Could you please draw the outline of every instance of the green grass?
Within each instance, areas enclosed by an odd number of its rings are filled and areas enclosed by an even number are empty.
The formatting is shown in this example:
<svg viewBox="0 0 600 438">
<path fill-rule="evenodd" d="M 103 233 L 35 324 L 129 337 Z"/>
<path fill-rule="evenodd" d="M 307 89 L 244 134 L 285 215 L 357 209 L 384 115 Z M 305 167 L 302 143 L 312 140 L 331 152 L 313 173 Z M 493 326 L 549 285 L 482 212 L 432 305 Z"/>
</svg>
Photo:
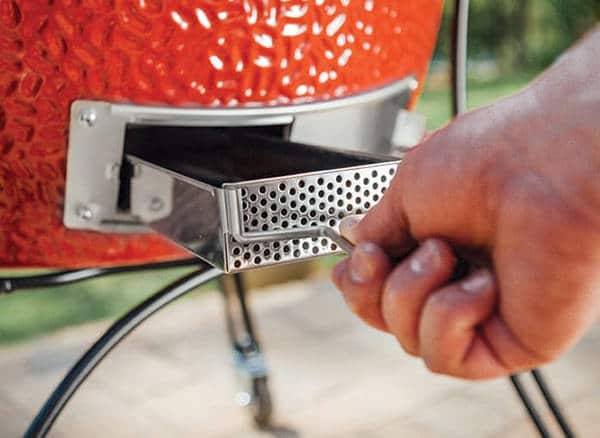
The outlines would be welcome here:
<svg viewBox="0 0 600 438">
<path fill-rule="evenodd" d="M 13 343 L 51 332 L 67 326 L 108 318 L 113 318 L 123 313 L 163 286 L 191 270 L 182 268 L 163 271 L 145 272 L 138 274 L 125 274 L 88 281 L 63 287 L 22 291 L 8 296 L 0 297 L 0 344 Z M 489 103 L 522 87 L 532 78 L 533 74 L 519 74 L 491 82 L 471 81 L 469 95 L 470 107 L 476 107 Z M 435 88 L 428 84 L 416 110 L 428 115 L 428 129 L 434 129 L 446 124 L 450 117 L 450 97 L 448 88 Z M 330 267 L 338 258 L 323 258 L 324 266 Z M 9 274 L 0 272 L 1 277 Z"/>
<path fill-rule="evenodd" d="M 490 81 L 469 80 L 468 104 L 471 109 L 487 105 L 500 98 L 509 95 L 522 88 L 535 77 L 535 73 L 527 72 L 523 73 L 506 76 Z M 417 106 L 417 110 L 427 116 L 427 126 L 429 130 L 436 129 L 444 125 L 449 121 L 451 116 L 450 91 L 448 87 L 434 87 L 428 82 L 425 86 L 424 91 Z"/>
<path fill-rule="evenodd" d="M 0 298 L 0 344 L 14 343 L 57 330 L 64 327 L 107 318 L 115 318 L 167 284 L 191 271 L 191 268 L 177 268 L 168 270 L 130 274 L 121 274 L 83 282 L 61 287 L 19 291 Z M 0 271 L 0 277 L 9 275 Z M 10 275 L 19 275 L 14 272 Z"/>
</svg>

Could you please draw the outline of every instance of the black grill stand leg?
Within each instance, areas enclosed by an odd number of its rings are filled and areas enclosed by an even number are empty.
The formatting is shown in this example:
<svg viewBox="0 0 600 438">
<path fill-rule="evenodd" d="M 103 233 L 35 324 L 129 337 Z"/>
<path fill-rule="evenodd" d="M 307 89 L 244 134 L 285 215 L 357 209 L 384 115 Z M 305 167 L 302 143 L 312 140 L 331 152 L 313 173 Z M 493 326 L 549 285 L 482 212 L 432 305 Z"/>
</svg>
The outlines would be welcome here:
<svg viewBox="0 0 600 438">
<path fill-rule="evenodd" d="M 241 382 L 242 388 L 236 395 L 236 401 L 240 406 L 249 407 L 254 421 L 258 427 L 265 428 L 269 426 L 273 410 L 272 401 L 268 385 L 268 376 L 265 361 L 260 349 L 252 321 L 251 314 L 246 301 L 246 291 L 241 274 L 233 274 L 221 277 L 221 290 L 224 302 L 227 331 L 231 345 L 235 367 Z"/>
</svg>

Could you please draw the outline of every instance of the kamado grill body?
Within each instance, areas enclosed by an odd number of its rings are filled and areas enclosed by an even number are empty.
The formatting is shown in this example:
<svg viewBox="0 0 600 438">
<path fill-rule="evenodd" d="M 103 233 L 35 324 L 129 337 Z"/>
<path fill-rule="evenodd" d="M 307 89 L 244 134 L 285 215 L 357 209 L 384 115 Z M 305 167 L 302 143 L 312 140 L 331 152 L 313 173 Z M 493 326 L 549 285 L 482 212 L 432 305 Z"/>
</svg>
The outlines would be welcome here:
<svg viewBox="0 0 600 438">
<path fill-rule="evenodd" d="M 73 267 L 138 263 L 182 258 L 188 253 L 156 234 L 129 235 L 67 229 L 63 225 L 66 163 L 71 104 L 80 100 L 192 108 L 266 108 L 336 100 L 364 93 L 413 75 L 421 85 L 435 44 L 442 7 L 442 0 L 335 0 L 295 1 L 83 0 L 0 0 L 0 267 L 47 266 Z"/>
</svg>

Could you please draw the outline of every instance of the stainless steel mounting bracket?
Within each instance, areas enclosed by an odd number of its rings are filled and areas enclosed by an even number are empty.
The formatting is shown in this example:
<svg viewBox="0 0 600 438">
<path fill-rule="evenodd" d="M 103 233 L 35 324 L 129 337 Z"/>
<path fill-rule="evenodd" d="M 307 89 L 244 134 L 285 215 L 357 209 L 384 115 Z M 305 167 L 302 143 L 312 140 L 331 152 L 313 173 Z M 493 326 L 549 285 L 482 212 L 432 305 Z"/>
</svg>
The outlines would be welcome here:
<svg viewBox="0 0 600 438">
<path fill-rule="evenodd" d="M 120 174 L 124 158 L 124 142 L 127 129 L 129 125 L 193 127 L 238 127 L 287 126 L 290 141 L 336 148 L 386 153 L 390 150 L 392 139 L 396 138 L 399 115 L 407 105 L 411 92 L 418 86 L 413 76 L 371 91 L 342 98 L 285 106 L 251 106 L 231 108 L 198 108 L 142 106 L 98 101 L 80 100 L 72 104 L 70 121 L 64 223 L 69 228 L 116 233 L 131 233 L 148 231 L 147 223 L 159 221 L 170 216 L 173 211 L 174 180 L 167 174 L 150 166 L 135 165 L 131 179 L 129 208 L 124 210 L 117 207 L 120 182 Z"/>
</svg>

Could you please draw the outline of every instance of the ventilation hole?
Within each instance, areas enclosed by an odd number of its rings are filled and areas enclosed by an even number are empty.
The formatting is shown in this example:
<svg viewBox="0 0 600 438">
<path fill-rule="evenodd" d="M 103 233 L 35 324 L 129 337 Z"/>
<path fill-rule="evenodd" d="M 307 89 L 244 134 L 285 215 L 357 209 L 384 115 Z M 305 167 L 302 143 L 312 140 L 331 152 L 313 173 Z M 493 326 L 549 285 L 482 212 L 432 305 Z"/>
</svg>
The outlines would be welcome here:
<svg viewBox="0 0 600 438">
<path fill-rule="evenodd" d="M 293 254 L 294 257 L 299 258 L 301 255 L 301 251 L 299 250 L 295 250 Z"/>
<path fill-rule="evenodd" d="M 388 187 L 383 187 L 381 191 L 382 193 L 382 194 L 386 192 L 387 188 Z"/>
<path fill-rule="evenodd" d="M 335 210 L 336 211 L 334 207 L 330 207 L 328 210 L 328 213 L 331 215 L 335 214 Z"/>
<path fill-rule="evenodd" d="M 322 178 L 318 178 L 317 180 L 317 184 L 319 185 L 323 185 L 324 181 L 324 179 Z"/>
<path fill-rule="evenodd" d="M 242 208 L 243 210 L 247 210 L 248 209 L 248 205 L 247 201 L 242 201 Z"/>
<path fill-rule="evenodd" d="M 354 189 L 355 191 L 355 192 L 359 193 L 361 191 L 361 187 L 360 185 L 356 185 Z"/>
<path fill-rule="evenodd" d="M 370 209 L 371 205 L 369 202 L 365 202 L 364 206 L 366 210 Z"/>
<path fill-rule="evenodd" d="M 308 188 L 308 192 L 311 193 L 313 193 L 315 191 L 315 187 L 314 185 L 310 185 Z"/>
<path fill-rule="evenodd" d="M 280 203 L 285 204 L 287 202 L 287 198 L 285 196 L 281 196 L 283 197 L 280 197 Z"/>
<path fill-rule="evenodd" d="M 232 252 L 234 256 L 239 256 L 241 253 L 241 249 L 237 247 L 233 248 Z"/>
<path fill-rule="evenodd" d="M 289 224 L 288 221 L 282 221 L 281 227 L 282 226 L 284 228 L 288 228 Z"/>
<path fill-rule="evenodd" d="M 368 185 L 370 181 L 369 178 L 364 178 L 363 180 L 363 184 L 366 185 Z"/>
<path fill-rule="evenodd" d="M 300 244 L 300 240 L 299 239 L 295 239 L 293 240 L 292 241 L 293 245 L 298 245 Z"/>
<path fill-rule="evenodd" d="M 279 249 L 281 245 L 280 242 L 273 242 L 272 247 L 275 249 Z"/>
<path fill-rule="evenodd" d="M 310 246 L 308 242 L 304 242 L 302 245 L 302 247 L 304 250 L 308 250 Z"/>
<path fill-rule="evenodd" d="M 301 207 L 300 205 L 299 211 L 302 213 L 306 213 L 307 209 L 308 208 L 304 205 L 302 205 Z"/>
<path fill-rule="evenodd" d="M 281 215 L 285 217 L 286 216 L 288 215 L 288 210 L 286 209 L 282 209 L 280 213 Z"/>
<path fill-rule="evenodd" d="M 245 252 L 243 258 L 247 260 L 251 259 L 251 254 L 249 252 Z"/>
<path fill-rule="evenodd" d="M 263 232 L 264 231 L 268 231 L 269 227 L 267 224 L 263 224 L 261 228 Z"/>
<path fill-rule="evenodd" d="M 353 205 L 352 204 L 348 204 L 346 208 L 347 211 L 350 212 L 352 211 L 353 207 Z"/>
<path fill-rule="evenodd" d="M 297 202 L 294 200 L 292 200 L 289 205 L 290 205 L 290 208 L 295 209 L 297 206 Z"/>
<path fill-rule="evenodd" d="M 381 178 L 382 183 L 385 183 L 387 181 L 387 177 L 384 175 L 382 175 Z"/>
<path fill-rule="evenodd" d="M 287 186 L 283 183 L 280 183 L 278 187 L 280 191 L 285 191 L 286 187 Z"/>
<path fill-rule="evenodd" d="M 352 186 L 352 182 L 350 180 L 346 180 L 345 185 L 348 189 L 349 188 Z"/>
<path fill-rule="evenodd" d="M 389 174 L 391 176 L 393 176 L 395 173 L 395 169 L 391 168 L 390 167 Z"/>
<path fill-rule="evenodd" d="M 271 253 L 269 249 L 265 249 L 263 253 L 263 256 L 266 258 L 270 257 Z"/>
<path fill-rule="evenodd" d="M 283 248 L 283 252 L 287 254 L 288 253 L 290 252 L 290 247 L 287 245 L 286 244 Z"/>
<path fill-rule="evenodd" d="M 274 212 L 276 212 L 278 208 L 277 204 L 271 204 L 270 206 L 270 210 Z"/>
<path fill-rule="evenodd" d="M 289 193 L 292 196 L 294 196 L 297 192 L 295 188 L 290 188 Z"/>
<path fill-rule="evenodd" d="M 360 197 L 358 197 L 355 199 L 355 203 L 360 204 L 362 203 L 362 201 Z"/>
<path fill-rule="evenodd" d="M 374 196 L 373 194 L 373 199 L 376 203 L 379 199 L 379 195 L 375 194 Z"/>
<path fill-rule="evenodd" d="M 264 210 L 261 214 L 261 218 L 266 219 L 268 217 L 268 213 L 265 211 Z"/>
<path fill-rule="evenodd" d="M 302 201 L 304 201 L 306 198 L 306 194 L 304 193 L 300 193 L 299 195 L 299 199 Z"/>
<path fill-rule="evenodd" d="M 246 214 L 244 214 L 243 217 L 243 221 L 244 223 L 248 222 L 249 218 L 250 217 Z"/>
<path fill-rule="evenodd" d="M 312 218 L 316 217 L 317 214 L 315 210 L 311 210 L 309 213 L 309 217 Z"/>
<path fill-rule="evenodd" d="M 318 208 L 321 210 L 325 210 L 326 206 L 326 204 L 322 202 L 320 202 Z"/>
<path fill-rule="evenodd" d="M 298 215 L 297 213 L 293 213 L 290 215 L 290 219 L 293 221 L 296 221 L 298 219 Z"/>
<path fill-rule="evenodd" d="M 317 194 L 318 197 L 323 198 L 325 196 L 325 192 L 322 190 L 320 190 Z"/>
<path fill-rule="evenodd" d="M 338 207 L 343 207 L 344 203 L 344 201 L 340 199 L 337 203 Z"/>
<path fill-rule="evenodd" d="M 377 190 L 379 188 L 379 184 L 375 182 L 374 182 L 372 186 L 373 190 Z"/>
<path fill-rule="evenodd" d="M 278 222 L 278 218 L 275 216 L 274 215 L 271 219 L 271 222 L 275 224 Z"/>
<path fill-rule="evenodd" d="M 341 177 L 343 176 L 339 175 L 336 177 L 336 182 L 341 183 L 343 178 Z"/>
<path fill-rule="evenodd" d="M 254 263 L 258 265 L 259 264 L 261 264 L 261 260 L 262 261 L 260 257 L 258 256 L 254 258 Z"/>
<path fill-rule="evenodd" d="M 253 193 L 253 194 L 250 195 L 249 198 L 251 202 L 255 202 L 257 199 L 257 195 Z"/>
<path fill-rule="evenodd" d="M 234 266 L 237 270 L 238 269 L 241 267 L 242 263 L 241 261 L 237 260 L 234 262 Z"/>
<path fill-rule="evenodd" d="M 334 243 L 332 243 L 330 247 L 332 251 L 336 251 L 337 249 L 337 245 Z"/>
<path fill-rule="evenodd" d="M 309 204 L 311 205 L 315 205 L 316 203 L 316 199 L 314 198 L 310 198 L 309 200 Z"/>
<path fill-rule="evenodd" d="M 327 199 L 328 202 L 333 202 L 335 199 L 336 198 L 332 195 L 329 195 Z"/>
<path fill-rule="evenodd" d="M 326 239 L 322 239 L 321 242 L 321 246 L 326 247 L 327 247 L 328 243 L 328 240 Z"/>
<path fill-rule="evenodd" d="M 300 180 L 298 183 L 298 187 L 302 188 L 306 187 L 304 186 L 306 185 L 304 180 Z"/>
<path fill-rule="evenodd" d="M 246 188 L 242 188 L 241 193 L 242 198 L 246 198 L 248 194 L 248 192 Z"/>
<path fill-rule="evenodd" d="M 307 225 L 308 221 L 307 219 L 303 217 L 302 219 L 301 217 L 300 224 L 304 226 Z"/>
<path fill-rule="evenodd" d="M 343 212 L 339 212 L 338 215 L 338 219 L 340 219 L 340 220 L 344 218 L 344 214 Z"/>
<path fill-rule="evenodd" d="M 333 182 L 332 184 L 331 182 L 327 184 L 327 189 L 329 190 L 333 190 L 334 187 Z"/>
<path fill-rule="evenodd" d="M 271 191 L 269 194 L 269 196 L 271 199 L 275 199 L 277 197 L 277 193 L 275 191 Z"/>
<path fill-rule="evenodd" d="M 365 190 L 363 194 L 365 197 L 369 197 L 370 196 L 370 192 L 369 190 Z"/>
<path fill-rule="evenodd" d="M 355 173 L 354 175 L 354 179 L 357 180 L 361 179 L 360 178 L 360 174 L 359 173 Z"/>
<path fill-rule="evenodd" d="M 359 209 L 356 210 L 356 214 L 361 215 L 359 214 L 363 214 L 363 210 L 359 208 Z"/>
<path fill-rule="evenodd" d="M 343 190 L 342 188 L 338 188 L 336 191 L 336 192 L 338 195 L 342 195 L 343 194 Z"/>
<path fill-rule="evenodd" d="M 274 260 L 276 261 L 280 261 L 281 259 L 281 255 L 279 253 L 275 253 L 277 254 L 274 254 Z"/>
<path fill-rule="evenodd" d="M 330 219 L 329 221 L 329 225 L 332 227 L 334 227 L 336 224 L 337 223 L 335 219 Z"/>
<path fill-rule="evenodd" d="M 312 252 L 315 256 L 316 255 L 319 253 L 319 248 L 315 246 L 315 247 L 312 248 Z"/>
<path fill-rule="evenodd" d="M 375 178 L 378 176 L 378 172 L 375 170 L 374 169 L 371 173 L 371 175 L 374 179 Z"/>
<path fill-rule="evenodd" d="M 266 192 L 266 187 L 264 186 L 260 186 L 258 191 L 259 191 L 260 194 L 265 194 Z"/>
<path fill-rule="evenodd" d="M 263 208 L 264 207 L 267 205 L 267 200 L 263 198 L 263 199 L 260 200 L 260 204 Z"/>
<path fill-rule="evenodd" d="M 353 196 L 352 193 L 348 192 L 345 197 L 346 197 L 347 200 L 351 200 Z"/>
<path fill-rule="evenodd" d="M 257 219 L 253 219 L 251 222 L 251 226 L 254 227 L 256 227 L 258 225 L 258 221 Z"/>
</svg>

